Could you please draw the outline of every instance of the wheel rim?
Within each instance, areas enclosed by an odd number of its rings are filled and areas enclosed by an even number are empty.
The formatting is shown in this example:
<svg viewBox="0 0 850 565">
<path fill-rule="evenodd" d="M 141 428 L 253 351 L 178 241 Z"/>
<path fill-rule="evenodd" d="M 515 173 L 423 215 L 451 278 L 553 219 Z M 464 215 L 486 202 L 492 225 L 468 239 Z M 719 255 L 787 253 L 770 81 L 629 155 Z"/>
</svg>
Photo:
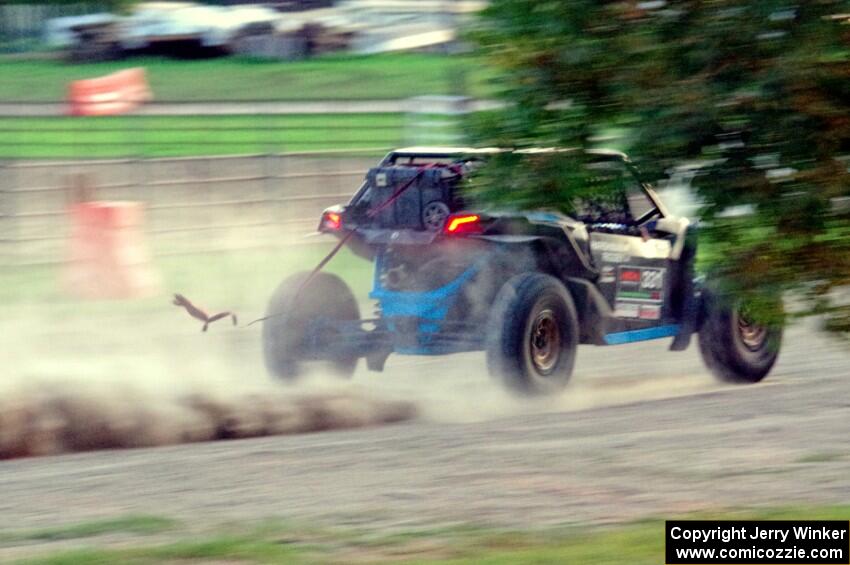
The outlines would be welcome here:
<svg viewBox="0 0 850 565">
<path fill-rule="evenodd" d="M 767 327 L 752 322 L 743 314 L 739 312 L 737 315 L 737 328 L 740 339 L 744 346 L 749 350 L 755 352 L 763 348 L 767 338 Z"/>
<path fill-rule="evenodd" d="M 531 359 L 535 369 L 540 375 L 548 375 L 553 371 L 559 360 L 561 348 L 561 333 L 557 323 L 555 313 L 550 309 L 545 309 L 538 314 L 531 325 L 529 340 Z"/>
<path fill-rule="evenodd" d="M 432 202 L 426 206 L 422 214 L 423 223 L 426 229 L 433 231 L 438 231 L 443 228 L 444 223 L 450 214 L 450 210 L 448 206 L 441 202 Z"/>
</svg>

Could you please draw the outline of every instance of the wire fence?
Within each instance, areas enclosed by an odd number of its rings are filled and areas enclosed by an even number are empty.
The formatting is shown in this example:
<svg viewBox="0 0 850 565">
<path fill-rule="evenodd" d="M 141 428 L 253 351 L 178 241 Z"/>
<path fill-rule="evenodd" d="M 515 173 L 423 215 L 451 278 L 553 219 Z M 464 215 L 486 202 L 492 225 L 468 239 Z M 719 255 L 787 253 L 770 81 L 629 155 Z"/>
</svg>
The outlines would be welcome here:
<svg viewBox="0 0 850 565">
<path fill-rule="evenodd" d="M 384 149 L 372 148 L 359 151 L 352 150 L 170 158 L 84 160 L 80 161 L 8 161 L 0 165 L 0 255 L 5 265 L 53 264 L 63 261 L 70 227 L 69 205 L 83 193 L 89 198 L 99 200 L 130 200 L 144 203 L 147 217 L 145 230 L 155 256 L 217 251 L 231 251 L 303 241 L 302 237 L 313 230 L 323 209 L 333 204 L 346 202 L 360 185 L 365 173 Z"/>
<path fill-rule="evenodd" d="M 290 114 L 217 114 L 214 106 L 210 114 L 158 113 L 155 105 L 144 106 L 154 114 L 95 117 L 75 117 L 60 115 L 32 115 L 29 108 L 4 107 L 5 115 L 0 117 L 0 260 L 12 265 L 62 262 L 69 230 L 68 205 L 80 198 L 81 186 L 89 199 L 142 201 L 147 211 L 147 231 L 155 254 L 190 253 L 273 245 L 313 230 L 324 207 L 347 201 L 361 183 L 366 171 L 393 147 L 415 144 L 443 145 L 460 143 L 458 113 L 443 115 L 433 112 L 370 112 Z"/>
</svg>

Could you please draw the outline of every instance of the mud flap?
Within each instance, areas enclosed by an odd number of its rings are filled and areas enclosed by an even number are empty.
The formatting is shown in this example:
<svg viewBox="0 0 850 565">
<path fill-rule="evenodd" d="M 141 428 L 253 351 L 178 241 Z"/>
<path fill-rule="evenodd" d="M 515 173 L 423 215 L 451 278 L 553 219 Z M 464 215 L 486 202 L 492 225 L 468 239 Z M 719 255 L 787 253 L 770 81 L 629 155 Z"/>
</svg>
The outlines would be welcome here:
<svg viewBox="0 0 850 565">
<path fill-rule="evenodd" d="M 683 311 L 683 318 L 680 327 L 680 331 L 674 338 L 669 348 L 670 351 L 684 351 L 689 347 L 692 336 L 697 330 L 699 314 L 699 299 L 694 295 L 693 288 L 687 297 L 686 295 Z"/>
<path fill-rule="evenodd" d="M 694 279 L 695 275 L 694 263 L 696 256 L 696 231 L 694 226 L 690 226 L 686 231 L 684 247 L 680 259 L 682 266 L 682 272 L 683 282 L 681 291 L 683 295 L 681 314 L 680 331 L 674 338 L 670 346 L 669 351 L 684 351 L 689 347 L 692 336 L 698 330 L 701 306 L 701 294 Z"/>
<path fill-rule="evenodd" d="M 366 355 L 367 370 L 375 372 L 383 372 L 387 360 L 392 351 L 391 349 L 374 352 L 367 356 Z"/>
</svg>

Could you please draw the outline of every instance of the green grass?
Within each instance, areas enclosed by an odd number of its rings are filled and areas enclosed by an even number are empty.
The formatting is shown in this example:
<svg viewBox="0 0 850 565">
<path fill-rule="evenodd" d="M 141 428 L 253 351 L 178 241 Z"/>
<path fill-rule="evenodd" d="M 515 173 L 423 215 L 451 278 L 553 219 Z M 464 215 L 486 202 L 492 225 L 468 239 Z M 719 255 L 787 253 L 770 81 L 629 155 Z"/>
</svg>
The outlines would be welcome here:
<svg viewBox="0 0 850 565">
<path fill-rule="evenodd" d="M 363 57 L 345 56 L 326 57 L 299 62 L 279 62 L 236 57 L 200 60 L 145 58 L 105 63 L 67 64 L 58 60 L 0 60 L 0 101 L 39 102 L 62 102 L 67 84 L 73 80 L 98 76 L 129 66 L 145 66 L 156 101 L 288 101 L 399 99 L 426 94 L 464 93 L 479 97 L 493 94 L 485 72 L 470 57 L 411 54 L 394 54 Z M 337 150 L 387 149 L 405 143 L 405 116 L 398 114 L 326 115 L 143 116 L 18 118 L 0 117 L 0 159 L 59 159 L 182 156 Z M 451 125 L 424 134 L 437 135 L 421 142 L 442 143 L 453 133 Z"/>
<path fill-rule="evenodd" d="M 258 526 L 230 526 L 226 534 L 209 534 L 198 539 L 112 549 L 83 548 L 20 561 L 32 565 L 135 564 L 213 561 L 268 564 L 281 563 L 399 563 L 469 565 L 475 564 L 498 565 L 560 563 L 592 564 L 597 565 L 628 563 L 638 565 L 664 563 L 664 520 L 646 520 L 632 524 L 592 528 L 573 527 L 533 531 L 503 531 L 467 526 L 410 532 L 385 537 L 353 532 L 305 530 L 268 523 Z M 736 511 L 691 517 L 705 519 L 818 519 L 847 520 L 850 515 L 850 506 L 798 507 L 756 511 Z"/>
<path fill-rule="evenodd" d="M 124 68 L 140 66 L 146 68 L 155 101 L 226 101 L 271 100 L 275 101 L 385 99 L 397 99 L 426 94 L 465 94 L 478 97 L 487 95 L 492 91 L 487 84 L 488 74 L 470 57 L 415 54 L 390 54 L 367 56 L 332 56 L 292 62 L 235 57 L 197 60 L 182 60 L 159 58 L 133 58 L 116 62 L 71 64 L 56 60 L 0 60 L 0 101 L 48 102 L 64 100 L 66 85 L 73 80 L 96 77 Z"/>
<path fill-rule="evenodd" d="M 404 116 L 397 114 L 367 114 L 345 115 L 322 114 L 314 115 L 172 116 L 60 117 L 36 118 L 0 117 L 0 158 L 97 158 L 220 155 L 293 152 L 302 151 L 386 149 L 401 145 L 404 135 Z"/>
<path fill-rule="evenodd" d="M 205 541 L 196 542 L 188 541 L 147 548 L 137 548 L 118 550 L 78 549 L 39 558 L 19 560 L 20 565 L 113 565 L 122 564 L 135 565 L 169 563 L 184 561 L 188 562 L 201 563 L 213 560 L 232 561 L 240 563 L 306 563 L 306 559 L 298 550 L 273 543 L 242 538 L 222 537 Z"/>
<path fill-rule="evenodd" d="M 815 452 L 798 458 L 795 462 L 805 464 L 824 463 L 828 463 L 843 460 L 847 455 L 846 453 L 834 452 Z"/>
</svg>

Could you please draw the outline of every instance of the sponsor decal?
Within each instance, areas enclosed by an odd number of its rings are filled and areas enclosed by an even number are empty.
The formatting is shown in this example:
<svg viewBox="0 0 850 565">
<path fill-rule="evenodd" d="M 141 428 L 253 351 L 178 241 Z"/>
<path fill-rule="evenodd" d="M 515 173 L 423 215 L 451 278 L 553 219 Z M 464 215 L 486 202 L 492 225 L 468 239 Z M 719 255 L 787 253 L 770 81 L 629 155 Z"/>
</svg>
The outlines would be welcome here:
<svg viewBox="0 0 850 565">
<path fill-rule="evenodd" d="M 657 239 L 644 240 L 640 237 L 592 233 L 590 240 L 590 247 L 595 257 L 605 252 L 617 253 L 627 257 L 638 257 L 648 259 L 664 259 L 669 257 L 672 247 L 669 241 Z"/>
<path fill-rule="evenodd" d="M 641 304 L 639 311 L 639 318 L 646 320 L 659 320 L 661 317 L 661 307 L 658 305 L 653 305 Z"/>
<path fill-rule="evenodd" d="M 641 269 L 620 269 L 620 280 L 626 283 L 639 283 L 641 280 Z"/>
<path fill-rule="evenodd" d="M 643 269 L 641 272 L 641 278 L 640 280 L 642 288 L 653 290 L 661 290 L 663 287 L 663 280 L 664 270 L 660 269 Z"/>
<path fill-rule="evenodd" d="M 594 251 L 605 251 L 621 253 L 628 253 L 630 247 L 628 240 L 622 240 L 621 238 L 611 239 L 603 239 L 600 233 L 599 235 L 594 235 L 593 240 L 591 244 Z"/>
<path fill-rule="evenodd" d="M 615 308 L 614 316 L 621 318 L 638 318 L 640 313 L 640 305 L 636 303 L 626 302 L 617 302 Z"/>
<path fill-rule="evenodd" d="M 604 263 L 621 263 L 625 262 L 630 259 L 630 256 L 618 252 L 604 251 L 601 256 Z"/>
<path fill-rule="evenodd" d="M 663 299 L 663 291 L 666 269 L 653 267 L 618 266 L 616 299 L 623 300 L 654 303 L 661 303 Z"/>
</svg>

